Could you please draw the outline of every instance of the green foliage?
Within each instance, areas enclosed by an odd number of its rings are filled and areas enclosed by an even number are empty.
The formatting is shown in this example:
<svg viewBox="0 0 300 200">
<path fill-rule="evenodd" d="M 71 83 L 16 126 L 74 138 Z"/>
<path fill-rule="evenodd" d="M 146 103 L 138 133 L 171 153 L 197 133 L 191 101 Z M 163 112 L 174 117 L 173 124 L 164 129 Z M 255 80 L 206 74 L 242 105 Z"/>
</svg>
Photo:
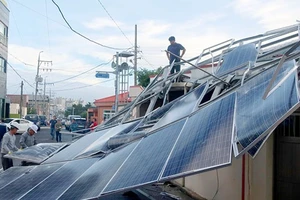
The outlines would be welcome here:
<svg viewBox="0 0 300 200">
<path fill-rule="evenodd" d="M 141 69 L 137 71 L 137 77 L 139 85 L 144 86 L 142 87 L 146 87 L 150 82 L 150 76 L 152 75 L 156 75 L 160 72 L 162 68 L 160 66 L 158 69 L 154 70 L 150 70 L 145 68 L 141 68 Z"/>
<path fill-rule="evenodd" d="M 65 112 L 65 116 L 67 117 L 68 115 L 72 115 L 73 113 L 73 107 L 74 109 L 74 115 L 79 115 L 84 118 L 88 117 L 87 116 L 87 109 L 91 107 L 92 107 L 92 106 L 91 102 L 89 102 L 84 106 L 81 104 L 73 104 L 73 106 L 72 107 L 67 109 Z"/>
<path fill-rule="evenodd" d="M 36 114 L 37 113 L 35 108 L 28 106 L 27 109 L 27 114 Z"/>
</svg>

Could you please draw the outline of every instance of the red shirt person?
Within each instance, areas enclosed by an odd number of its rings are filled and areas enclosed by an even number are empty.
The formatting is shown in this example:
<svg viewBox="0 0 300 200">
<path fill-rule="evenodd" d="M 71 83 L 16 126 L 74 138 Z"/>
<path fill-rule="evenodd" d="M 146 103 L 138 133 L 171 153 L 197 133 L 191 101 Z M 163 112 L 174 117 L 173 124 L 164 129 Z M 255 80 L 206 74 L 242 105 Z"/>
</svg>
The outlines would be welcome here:
<svg viewBox="0 0 300 200">
<path fill-rule="evenodd" d="M 94 130 L 97 125 L 98 127 L 97 119 L 95 118 L 93 118 L 93 121 L 91 125 L 90 126 L 91 130 Z"/>
</svg>

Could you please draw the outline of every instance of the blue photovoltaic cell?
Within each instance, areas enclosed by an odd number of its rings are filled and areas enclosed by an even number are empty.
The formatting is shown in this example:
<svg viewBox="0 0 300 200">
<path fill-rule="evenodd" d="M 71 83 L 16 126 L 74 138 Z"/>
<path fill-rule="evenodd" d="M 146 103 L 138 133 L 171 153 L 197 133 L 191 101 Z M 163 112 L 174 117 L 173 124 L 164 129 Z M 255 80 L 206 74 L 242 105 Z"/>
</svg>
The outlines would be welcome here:
<svg viewBox="0 0 300 200">
<path fill-rule="evenodd" d="M 235 92 L 201 109 L 190 117 L 185 125 L 173 150 L 162 175 L 162 179 L 168 179 L 171 177 L 177 177 L 190 174 L 211 168 L 225 165 L 231 163 L 231 155 L 232 141 L 235 98 Z"/>
<path fill-rule="evenodd" d="M 65 146 L 67 145 L 63 143 L 41 143 L 24 149 L 22 151 L 18 151 L 11 153 L 13 154 L 5 155 L 8 157 L 14 159 L 18 159 L 22 160 L 39 164 L 49 157 L 52 154 L 56 151 L 60 149 Z"/>
<path fill-rule="evenodd" d="M 133 150 L 139 142 L 135 142 L 115 152 L 113 152 L 97 162 L 88 169 L 59 199 L 67 199 L 65 200 L 73 199 L 71 200 L 90 198 L 99 196 L 101 192 L 125 160 Z"/>
<path fill-rule="evenodd" d="M 165 163 L 186 120 L 187 119 L 183 119 L 162 129 L 160 129 L 149 136 L 143 139 L 121 168 L 114 177 L 110 183 L 105 190 L 104 193 L 123 189 L 148 183 L 157 181 Z"/>
<path fill-rule="evenodd" d="M 64 164 L 52 164 L 50 165 L 36 166 L 34 169 L 23 175 L 16 180 L 11 183 L 0 189 L 1 199 L 17 199 L 21 197 L 49 176 L 54 172 L 60 167 Z"/>
<path fill-rule="evenodd" d="M 151 130 L 154 130 L 173 122 L 190 114 L 191 114 L 197 103 L 201 95 L 205 89 L 206 88 L 206 84 L 202 84 L 204 85 L 199 86 L 192 91 L 192 92 L 187 94 L 186 96 L 182 98 L 172 106 L 166 114 L 155 124 Z"/>
<path fill-rule="evenodd" d="M 67 163 L 49 177 L 42 182 L 36 187 L 32 190 L 27 193 L 23 198 L 22 196 L 22 200 L 28 199 L 40 199 L 38 200 L 45 199 L 45 200 L 52 199 L 56 199 L 68 188 L 91 166 L 97 161 L 100 159 L 98 158 L 86 158 L 88 159 L 83 159 L 79 160 L 71 161 Z M 35 178 L 37 177 L 32 177 Z"/>
<path fill-rule="evenodd" d="M 250 80 L 240 88 L 237 92 L 236 122 L 237 138 L 240 145 L 244 148 L 252 144 L 252 142 L 275 124 L 279 120 L 294 106 L 298 103 L 297 90 L 295 83 L 295 74 L 293 73 L 275 90 L 264 100 L 262 98 L 273 74 L 274 68 L 268 70 Z M 292 69 L 295 64 L 291 61 L 284 63 L 281 69 L 274 84 L 275 87 L 288 73 Z"/>
<path fill-rule="evenodd" d="M 230 52 L 225 55 L 224 56 L 223 62 L 216 74 L 216 75 L 221 76 L 228 73 L 233 72 L 233 71 L 239 69 L 237 68 L 242 66 L 241 65 L 249 62 L 253 63 L 256 59 L 258 53 L 255 47 L 255 44 L 252 43 L 244 45 L 240 46 L 239 46 L 234 49 Z"/>
<path fill-rule="evenodd" d="M 27 172 L 33 169 L 35 167 L 31 166 L 29 167 L 12 167 L 4 171 L 0 174 L 0 188 L 4 187 L 5 186 L 11 182 L 17 179 L 23 175 Z"/>
<path fill-rule="evenodd" d="M 92 142 L 103 136 L 104 134 L 110 130 L 111 129 L 107 129 L 100 131 L 91 133 L 86 135 L 74 142 L 64 149 L 51 157 L 42 164 L 45 164 L 59 162 L 70 160 L 74 159 L 76 156 L 87 148 L 92 144 Z"/>
<path fill-rule="evenodd" d="M 84 151 L 80 153 L 77 157 L 87 156 L 91 155 L 100 151 L 107 151 L 107 142 L 110 138 L 119 134 L 123 134 L 125 129 L 127 132 L 134 128 L 139 122 L 140 121 L 135 121 L 133 122 L 128 123 L 124 124 L 121 124 L 111 129 L 107 132 L 106 133 L 101 135 L 97 140 L 91 141 L 90 140 L 90 145 Z"/>
</svg>

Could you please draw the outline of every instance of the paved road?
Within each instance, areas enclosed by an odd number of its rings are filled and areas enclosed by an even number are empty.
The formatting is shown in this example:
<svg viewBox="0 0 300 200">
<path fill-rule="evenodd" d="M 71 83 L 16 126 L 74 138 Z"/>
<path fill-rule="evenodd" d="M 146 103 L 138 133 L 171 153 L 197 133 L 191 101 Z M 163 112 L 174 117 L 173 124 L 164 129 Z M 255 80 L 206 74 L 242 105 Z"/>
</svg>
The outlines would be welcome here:
<svg viewBox="0 0 300 200">
<path fill-rule="evenodd" d="M 53 141 L 51 138 L 50 132 L 50 128 L 48 127 L 41 127 L 41 130 L 35 135 L 36 137 L 37 143 L 56 143 L 56 142 L 55 138 Z M 62 134 L 62 142 L 67 142 L 72 140 L 72 135 L 68 134 Z M 19 142 L 20 138 L 20 134 L 16 135 L 16 144 L 18 148 L 20 147 Z M 21 162 L 18 160 L 14 160 L 14 166 L 20 165 Z M 68 131 L 64 130 L 62 130 L 62 133 L 68 133 Z M 2 164 L 0 160 L 0 169 L 2 168 Z"/>
</svg>

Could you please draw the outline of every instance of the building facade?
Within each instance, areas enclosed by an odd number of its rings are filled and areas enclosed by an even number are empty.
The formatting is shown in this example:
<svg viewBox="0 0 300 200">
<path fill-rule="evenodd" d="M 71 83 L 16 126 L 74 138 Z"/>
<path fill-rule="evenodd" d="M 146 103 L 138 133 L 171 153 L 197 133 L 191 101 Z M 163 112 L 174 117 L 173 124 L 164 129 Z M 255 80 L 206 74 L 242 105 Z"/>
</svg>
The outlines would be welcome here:
<svg viewBox="0 0 300 200">
<path fill-rule="evenodd" d="M 6 2 L 4 0 L 0 0 L 0 118 L 3 118 L 8 117 L 9 113 L 9 102 L 6 98 L 6 94 L 7 90 L 6 86 L 7 80 L 7 61 L 8 55 L 7 57 L 8 45 L 8 36 L 9 16 L 9 10 L 8 10 Z"/>
</svg>

